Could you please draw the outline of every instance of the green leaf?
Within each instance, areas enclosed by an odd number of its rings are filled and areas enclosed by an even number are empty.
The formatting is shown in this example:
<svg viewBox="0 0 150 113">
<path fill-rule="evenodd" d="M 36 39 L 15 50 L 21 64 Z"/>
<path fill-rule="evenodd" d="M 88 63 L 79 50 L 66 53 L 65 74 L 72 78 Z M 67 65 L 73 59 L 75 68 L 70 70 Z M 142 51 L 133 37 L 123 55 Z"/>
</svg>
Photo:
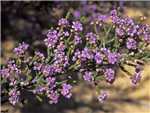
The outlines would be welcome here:
<svg viewBox="0 0 150 113">
<path fill-rule="evenodd" d="M 42 102 L 44 100 L 38 95 L 36 95 L 36 97 L 38 100 L 38 101 Z"/>
</svg>

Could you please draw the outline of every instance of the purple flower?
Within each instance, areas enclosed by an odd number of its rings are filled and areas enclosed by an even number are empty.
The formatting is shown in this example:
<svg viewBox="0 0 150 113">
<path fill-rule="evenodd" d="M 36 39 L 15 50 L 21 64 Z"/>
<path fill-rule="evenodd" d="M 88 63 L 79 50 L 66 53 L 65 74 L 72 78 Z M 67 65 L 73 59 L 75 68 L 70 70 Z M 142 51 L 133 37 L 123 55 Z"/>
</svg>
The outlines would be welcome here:
<svg viewBox="0 0 150 113">
<path fill-rule="evenodd" d="M 106 48 L 101 48 L 101 51 L 106 55 L 108 55 L 110 52 L 110 50 Z"/>
<path fill-rule="evenodd" d="M 10 73 L 15 73 L 17 75 L 21 74 L 21 71 L 18 67 L 14 62 L 15 61 L 9 61 L 7 67 L 8 65 L 8 67 L 10 71 Z"/>
<path fill-rule="evenodd" d="M 109 52 L 107 58 L 108 58 L 108 62 L 111 64 L 113 64 L 117 63 L 120 57 L 120 54 L 115 52 Z"/>
<path fill-rule="evenodd" d="M 74 41 L 75 45 L 83 43 L 82 42 L 81 37 L 77 35 L 74 36 Z"/>
<path fill-rule="evenodd" d="M 136 65 L 135 69 L 135 73 L 133 77 L 131 77 L 131 81 L 133 85 L 134 86 L 135 86 L 139 83 L 141 79 L 142 67 L 140 65 Z"/>
<path fill-rule="evenodd" d="M 9 93 L 9 100 L 12 105 L 14 105 L 18 102 L 19 102 L 20 91 L 17 91 L 17 89 L 12 89 Z"/>
<path fill-rule="evenodd" d="M 68 37 L 69 36 L 69 32 L 67 31 L 65 31 L 63 32 L 64 36 Z"/>
<path fill-rule="evenodd" d="M 79 57 L 80 60 L 81 56 L 81 52 L 77 49 L 74 53 L 74 56 L 72 57 L 72 61 L 76 61 Z"/>
<path fill-rule="evenodd" d="M 99 102 L 104 103 L 104 102 L 108 97 L 108 93 L 105 91 L 101 91 L 100 95 L 98 97 Z"/>
<path fill-rule="evenodd" d="M 49 48 L 55 47 L 55 45 L 57 42 L 59 37 L 57 31 L 55 30 L 49 30 L 47 34 L 48 39 L 47 37 L 44 41 L 46 46 Z"/>
<path fill-rule="evenodd" d="M 59 64 L 55 63 L 54 65 L 53 63 L 54 71 L 55 73 L 59 73 L 63 72 L 63 66 L 62 68 Z"/>
<path fill-rule="evenodd" d="M 82 51 L 81 56 L 81 60 L 83 60 L 83 61 L 87 59 L 91 59 L 90 60 L 94 58 L 92 57 L 94 57 L 92 52 L 89 48 L 85 47 Z"/>
<path fill-rule="evenodd" d="M 130 33 L 132 34 L 135 33 L 135 29 L 134 28 L 139 28 L 134 26 L 136 24 L 134 22 L 133 19 L 127 17 L 127 18 L 122 18 L 117 16 L 116 14 L 112 14 L 111 18 L 112 18 L 112 21 L 115 25 L 117 25 L 120 29 L 124 30 L 127 34 L 129 33 L 130 36 Z M 129 32 L 131 32 L 129 33 Z M 133 30 L 133 31 L 132 30 Z"/>
<path fill-rule="evenodd" d="M 145 42 L 150 44 L 150 34 L 145 34 L 144 37 Z"/>
<path fill-rule="evenodd" d="M 63 83 L 62 85 L 61 94 L 67 98 L 70 98 L 72 95 L 72 93 L 70 92 L 72 88 L 73 87 L 69 84 Z"/>
<path fill-rule="evenodd" d="M 131 37 L 135 37 L 134 36 L 138 35 L 138 33 L 139 25 L 135 25 L 131 27 L 126 30 L 127 34 Z"/>
<path fill-rule="evenodd" d="M 55 87 L 55 83 L 56 79 L 55 77 L 50 77 L 50 76 L 46 78 L 47 84 L 49 87 L 51 89 Z"/>
<path fill-rule="evenodd" d="M 139 72 L 135 72 L 134 76 L 132 77 L 131 78 L 132 85 L 135 86 L 140 82 L 141 78 L 141 71 Z"/>
<path fill-rule="evenodd" d="M 58 103 L 59 95 L 60 94 L 56 91 L 52 90 L 49 92 L 50 91 L 46 92 L 49 93 L 47 95 L 50 100 L 49 99 L 50 104 L 54 104 Z"/>
<path fill-rule="evenodd" d="M 4 68 L 0 70 L 0 75 L 4 78 L 8 78 L 10 76 L 10 72 L 8 71 L 11 71 L 7 68 Z"/>
<path fill-rule="evenodd" d="M 59 42 L 61 43 L 57 46 L 57 50 L 56 48 L 55 51 L 57 53 L 63 52 L 65 49 L 66 48 L 63 42 Z"/>
<path fill-rule="evenodd" d="M 131 27 L 132 26 L 133 28 L 135 24 L 132 18 L 126 17 L 127 18 L 123 18 L 122 21 L 123 23 L 121 24 L 124 24 L 126 26 L 130 26 Z"/>
<path fill-rule="evenodd" d="M 85 81 L 92 82 L 94 79 L 92 75 L 92 72 L 86 71 L 83 76 L 83 78 Z"/>
<path fill-rule="evenodd" d="M 133 39 L 132 38 L 128 38 L 126 43 L 126 47 L 129 49 L 133 49 L 133 50 L 137 48 L 137 42 Z"/>
<path fill-rule="evenodd" d="M 42 68 L 43 64 L 41 63 L 34 62 L 33 65 L 34 63 L 33 70 L 35 70 L 40 71 Z"/>
<path fill-rule="evenodd" d="M 23 42 L 18 44 L 20 45 L 16 48 L 14 48 L 14 52 L 16 55 L 20 55 L 19 56 L 24 54 L 27 49 L 28 49 L 29 45 Z"/>
<path fill-rule="evenodd" d="M 46 59 L 45 58 L 43 53 L 36 51 L 35 52 L 35 57 L 36 55 L 37 59 L 42 60 Z"/>
<path fill-rule="evenodd" d="M 107 68 L 106 70 L 105 68 L 104 76 L 107 82 L 112 83 L 114 82 L 115 78 L 115 71 L 113 69 L 109 68 Z"/>
<path fill-rule="evenodd" d="M 61 18 L 58 23 L 59 26 L 65 26 L 69 24 L 68 20 L 64 18 Z"/>
<path fill-rule="evenodd" d="M 54 50 L 54 57 L 53 61 L 54 59 L 54 64 L 61 67 L 62 65 L 62 67 L 66 67 L 69 63 L 68 60 L 68 56 L 65 55 L 65 46 L 62 41 L 62 43 L 61 43 L 60 41 L 60 44 L 56 47 L 58 48 Z"/>
<path fill-rule="evenodd" d="M 122 25 L 120 21 L 120 18 L 117 16 L 112 16 L 111 19 L 112 19 L 112 23 L 116 25 L 121 25 L 119 27 Z"/>
<path fill-rule="evenodd" d="M 95 34 L 91 32 L 89 33 L 87 33 L 86 36 L 86 40 L 88 40 L 90 44 L 95 44 L 96 42 L 96 38 L 97 38 L 96 34 Z"/>
<path fill-rule="evenodd" d="M 54 67 L 50 65 L 45 65 L 44 67 L 43 65 L 42 71 L 43 75 L 48 76 L 49 75 L 53 75 L 54 73 Z"/>
<path fill-rule="evenodd" d="M 101 53 L 100 52 L 96 52 L 95 57 L 94 55 L 94 60 L 95 60 L 97 64 L 101 64 L 103 59 L 103 57 Z"/>
<path fill-rule="evenodd" d="M 125 32 L 120 28 L 116 28 L 115 33 L 116 31 L 117 36 L 121 37 L 121 39 L 123 35 L 124 37 Z"/>
<path fill-rule="evenodd" d="M 117 10 L 113 9 L 115 10 L 111 10 L 110 15 L 113 16 L 117 16 Z"/>
<path fill-rule="evenodd" d="M 82 24 L 78 21 L 74 21 L 72 27 L 75 31 L 82 31 L 83 29 Z"/>
</svg>

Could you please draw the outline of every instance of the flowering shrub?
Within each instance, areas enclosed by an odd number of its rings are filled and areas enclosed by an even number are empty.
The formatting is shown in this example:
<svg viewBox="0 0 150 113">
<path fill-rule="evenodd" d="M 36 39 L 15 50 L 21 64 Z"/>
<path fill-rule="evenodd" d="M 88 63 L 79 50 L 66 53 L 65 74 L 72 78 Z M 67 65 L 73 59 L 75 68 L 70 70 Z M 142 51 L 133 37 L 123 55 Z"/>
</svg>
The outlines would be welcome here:
<svg viewBox="0 0 150 113">
<path fill-rule="evenodd" d="M 47 49 L 47 54 L 42 53 L 39 51 L 35 51 L 33 55 L 26 54 L 30 46 L 24 42 L 20 43 L 18 47 L 14 48 L 15 57 L 10 59 L 6 65 L 0 66 L 2 67 L 0 71 L 1 75 L 2 94 L 8 96 L 10 103 L 14 105 L 21 100 L 22 91 L 25 90 L 31 92 L 36 95 L 37 98 L 41 97 L 46 96 L 51 104 L 56 104 L 59 100 L 60 96 L 64 96 L 66 98 L 71 98 L 72 94 L 71 91 L 74 85 L 81 81 L 80 79 L 75 79 L 74 75 L 75 76 L 82 79 L 87 82 L 94 85 L 97 88 L 99 84 L 99 81 L 104 80 L 111 85 L 116 79 L 116 73 L 119 68 L 129 74 L 127 70 L 125 70 L 124 65 L 130 65 L 135 67 L 135 75 L 129 75 L 131 82 L 134 86 L 138 84 L 141 78 L 142 64 L 143 66 L 144 62 L 149 60 L 150 56 L 150 51 L 146 48 L 150 43 L 150 26 L 139 23 L 141 22 L 136 22 L 132 19 L 128 17 L 124 17 L 120 16 L 116 10 L 112 10 L 109 14 L 103 15 L 96 15 L 93 20 L 87 23 L 83 22 L 79 19 L 71 21 L 68 19 L 70 12 L 66 17 L 59 20 L 57 26 L 47 31 L 47 38 L 43 41 L 45 46 Z M 100 89 L 96 88 L 99 93 L 98 100 L 103 103 L 108 97 L 107 91 L 100 91 Z"/>
</svg>

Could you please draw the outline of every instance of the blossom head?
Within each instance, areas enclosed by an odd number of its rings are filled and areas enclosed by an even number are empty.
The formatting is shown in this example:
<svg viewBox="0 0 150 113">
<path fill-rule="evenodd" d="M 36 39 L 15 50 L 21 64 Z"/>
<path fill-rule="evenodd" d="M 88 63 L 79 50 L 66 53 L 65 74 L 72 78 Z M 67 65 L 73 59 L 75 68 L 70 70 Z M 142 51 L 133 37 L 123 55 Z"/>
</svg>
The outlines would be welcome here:
<svg viewBox="0 0 150 113">
<path fill-rule="evenodd" d="M 82 31 L 83 29 L 82 24 L 78 21 L 74 21 L 72 27 L 75 31 Z"/>
<path fill-rule="evenodd" d="M 69 84 L 63 83 L 62 86 L 61 93 L 64 97 L 69 98 L 72 96 L 72 93 L 70 92 L 72 88 L 73 87 Z"/>
<path fill-rule="evenodd" d="M 99 101 L 99 102 L 104 103 L 104 102 L 108 97 L 108 93 L 105 91 L 101 91 L 98 97 L 97 97 Z"/>
<path fill-rule="evenodd" d="M 86 71 L 83 76 L 83 78 L 85 81 L 92 82 L 94 79 L 92 73 L 93 72 Z"/>
<path fill-rule="evenodd" d="M 96 34 L 95 34 L 91 32 L 89 33 L 87 33 L 86 36 L 86 40 L 88 40 L 90 44 L 95 44 L 96 42 L 96 38 L 97 38 Z"/>
<path fill-rule="evenodd" d="M 47 34 L 47 38 L 44 40 L 45 44 L 48 48 L 54 48 L 57 42 L 59 37 L 57 31 L 55 30 L 49 30 Z"/>
<path fill-rule="evenodd" d="M 19 91 L 16 89 L 12 89 L 9 93 L 9 100 L 12 105 L 14 105 L 19 102 L 20 91 Z"/>
<path fill-rule="evenodd" d="M 24 54 L 27 49 L 28 49 L 29 45 L 24 42 L 21 43 L 20 42 L 18 47 L 14 48 L 14 53 L 19 56 Z"/>
<path fill-rule="evenodd" d="M 134 39 L 130 38 L 128 38 L 126 43 L 126 47 L 129 49 L 131 49 L 135 50 L 137 47 L 137 43 Z"/>
<path fill-rule="evenodd" d="M 69 23 L 67 19 L 63 18 L 61 18 L 58 23 L 59 26 L 67 26 Z"/>
<path fill-rule="evenodd" d="M 106 69 L 105 70 L 104 75 L 107 82 L 112 83 L 114 82 L 115 78 L 115 72 L 112 68 L 108 68 Z"/>
<path fill-rule="evenodd" d="M 100 52 L 96 52 L 95 56 L 94 57 L 95 60 L 97 64 L 101 64 L 103 60 L 103 57 L 101 53 Z"/>
<path fill-rule="evenodd" d="M 120 57 L 120 54 L 115 52 L 109 52 L 107 58 L 108 56 L 108 61 L 110 64 L 114 64 L 118 62 Z"/>
</svg>

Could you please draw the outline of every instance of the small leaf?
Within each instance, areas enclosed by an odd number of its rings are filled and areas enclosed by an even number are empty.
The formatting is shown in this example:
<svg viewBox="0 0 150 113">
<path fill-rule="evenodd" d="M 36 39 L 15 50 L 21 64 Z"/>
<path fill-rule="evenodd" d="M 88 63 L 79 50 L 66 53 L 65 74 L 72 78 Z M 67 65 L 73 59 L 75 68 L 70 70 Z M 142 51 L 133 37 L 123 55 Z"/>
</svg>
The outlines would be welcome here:
<svg viewBox="0 0 150 113">
<path fill-rule="evenodd" d="M 44 100 L 38 95 L 36 95 L 36 98 L 41 102 Z"/>
</svg>

